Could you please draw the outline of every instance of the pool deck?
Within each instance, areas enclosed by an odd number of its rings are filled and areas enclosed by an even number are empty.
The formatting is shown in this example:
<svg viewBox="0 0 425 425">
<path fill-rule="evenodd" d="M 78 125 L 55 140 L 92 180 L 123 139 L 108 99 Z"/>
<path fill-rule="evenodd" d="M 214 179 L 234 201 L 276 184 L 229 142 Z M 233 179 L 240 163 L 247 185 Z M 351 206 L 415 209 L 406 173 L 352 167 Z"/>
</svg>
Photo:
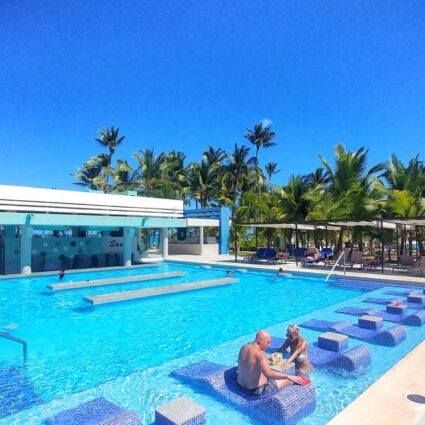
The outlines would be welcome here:
<svg viewBox="0 0 425 425">
<path fill-rule="evenodd" d="M 164 279 L 184 276 L 188 274 L 187 272 L 167 272 L 163 273 L 160 273 L 121 277 L 82 281 L 63 283 L 46 285 L 48 286 L 46 287 L 53 291 L 59 291 L 102 286 L 112 285 L 123 284 L 142 281 Z"/>
<path fill-rule="evenodd" d="M 425 405 L 408 400 L 407 395 L 414 394 L 425 397 L 425 340 L 372 385 L 338 415 L 327 424 L 332 425 L 355 425 L 359 424 L 390 425 L 408 425 L 425 423 Z"/>
<path fill-rule="evenodd" d="M 144 289 L 120 292 L 111 293 L 93 296 L 89 296 L 83 297 L 85 301 L 93 305 L 106 304 L 150 297 L 169 294 L 203 289 L 232 284 L 240 281 L 236 278 L 221 278 L 219 279 L 214 279 L 167 286 L 155 287 Z"/>
<path fill-rule="evenodd" d="M 326 276 L 330 271 L 329 267 L 325 268 L 321 266 L 313 266 L 303 267 L 292 262 L 284 264 L 260 263 L 255 263 L 243 262 L 241 256 L 236 263 L 233 255 L 209 256 L 210 257 L 195 255 L 174 255 L 167 257 L 166 261 L 175 262 L 184 262 L 196 264 L 203 264 L 216 265 L 231 268 L 241 268 L 273 271 L 277 272 L 278 268 L 282 268 L 284 272 L 293 272 L 315 274 Z M 331 276 L 336 276 L 350 278 L 362 279 L 391 284 L 425 287 L 425 276 L 413 276 L 402 273 L 391 273 L 387 269 L 383 275 L 380 271 L 374 272 L 356 269 L 352 269 L 347 267 L 345 275 L 343 270 L 339 269 L 335 270 Z"/>
</svg>

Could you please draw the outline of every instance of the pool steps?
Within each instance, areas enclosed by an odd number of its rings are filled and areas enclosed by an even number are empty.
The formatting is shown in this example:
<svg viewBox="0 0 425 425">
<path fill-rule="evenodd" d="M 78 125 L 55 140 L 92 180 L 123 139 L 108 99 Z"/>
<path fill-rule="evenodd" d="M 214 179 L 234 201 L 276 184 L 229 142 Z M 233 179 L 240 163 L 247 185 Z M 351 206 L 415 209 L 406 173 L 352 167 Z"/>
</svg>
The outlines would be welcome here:
<svg viewBox="0 0 425 425">
<path fill-rule="evenodd" d="M 370 292 L 385 287 L 381 284 L 360 280 L 343 278 L 339 278 L 338 280 L 331 281 L 328 283 L 332 286 L 349 289 L 356 290 L 363 292 Z"/>
<path fill-rule="evenodd" d="M 93 287 L 111 285 L 122 284 L 141 281 L 163 279 L 175 277 L 179 277 L 184 276 L 188 274 L 187 272 L 166 272 L 164 273 L 159 273 L 142 275 L 123 277 L 110 278 L 94 280 L 90 280 L 74 282 L 46 285 L 50 290 L 55 291 L 69 290 L 76 289 Z"/>
<path fill-rule="evenodd" d="M 239 279 L 233 278 L 221 278 L 219 279 L 214 279 L 181 284 L 157 287 L 135 290 L 110 293 L 106 294 L 89 296 L 84 297 L 85 301 L 93 305 L 106 304 L 124 301 L 144 298 L 156 296 L 202 289 L 220 286 L 227 285 L 239 282 Z"/>
</svg>

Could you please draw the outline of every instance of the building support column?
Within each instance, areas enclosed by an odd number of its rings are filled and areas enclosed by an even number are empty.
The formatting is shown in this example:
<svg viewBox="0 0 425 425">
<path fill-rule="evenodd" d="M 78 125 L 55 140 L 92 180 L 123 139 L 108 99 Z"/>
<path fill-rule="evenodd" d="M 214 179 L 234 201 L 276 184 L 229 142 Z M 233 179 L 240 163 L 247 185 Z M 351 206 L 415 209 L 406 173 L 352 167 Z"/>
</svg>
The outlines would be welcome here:
<svg viewBox="0 0 425 425">
<path fill-rule="evenodd" d="M 167 258 L 168 256 L 168 227 L 166 227 L 161 229 L 162 248 L 162 255 L 163 259 Z"/>
<path fill-rule="evenodd" d="M 200 245 L 200 255 L 203 255 L 204 249 L 204 227 L 202 226 L 201 225 L 199 229 Z"/>
<path fill-rule="evenodd" d="M 132 240 L 134 236 L 135 233 L 134 228 L 126 227 L 124 227 L 123 232 L 124 245 L 123 256 L 123 265 L 126 266 L 131 266 L 132 264 L 131 258 L 132 250 Z"/>
<path fill-rule="evenodd" d="M 32 242 L 33 228 L 27 225 L 23 225 L 21 231 L 20 257 L 20 273 L 25 274 L 31 274 L 32 270 L 31 268 L 32 248 Z"/>
<path fill-rule="evenodd" d="M 230 211 L 229 207 L 220 207 L 219 224 L 219 255 L 229 254 L 229 241 L 230 231 L 229 227 Z M 235 226 L 235 223 L 232 223 L 232 226 Z"/>
</svg>

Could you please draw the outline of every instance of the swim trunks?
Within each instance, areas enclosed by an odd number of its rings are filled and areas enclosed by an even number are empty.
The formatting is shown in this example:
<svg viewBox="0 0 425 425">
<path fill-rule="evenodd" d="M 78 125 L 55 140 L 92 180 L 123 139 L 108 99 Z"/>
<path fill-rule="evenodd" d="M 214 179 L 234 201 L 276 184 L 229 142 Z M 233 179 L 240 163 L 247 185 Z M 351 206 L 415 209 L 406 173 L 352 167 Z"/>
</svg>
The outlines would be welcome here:
<svg viewBox="0 0 425 425">
<path fill-rule="evenodd" d="M 254 395 L 255 396 L 262 396 L 278 390 L 277 382 L 273 379 L 268 379 L 266 383 L 261 386 L 257 388 L 248 390 L 250 394 Z"/>
</svg>

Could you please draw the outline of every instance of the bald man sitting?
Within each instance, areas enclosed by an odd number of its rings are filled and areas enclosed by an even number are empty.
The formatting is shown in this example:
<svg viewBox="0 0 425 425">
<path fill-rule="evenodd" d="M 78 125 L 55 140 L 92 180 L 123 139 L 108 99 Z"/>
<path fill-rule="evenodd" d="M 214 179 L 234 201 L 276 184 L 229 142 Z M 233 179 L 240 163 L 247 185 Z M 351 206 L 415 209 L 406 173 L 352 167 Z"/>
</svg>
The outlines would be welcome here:
<svg viewBox="0 0 425 425">
<path fill-rule="evenodd" d="M 269 333 L 263 330 L 258 331 L 254 342 L 246 344 L 241 348 L 238 359 L 238 372 L 237 383 L 249 393 L 256 396 L 261 396 L 278 390 L 293 383 L 302 384 L 302 378 L 277 372 L 271 369 L 266 358 L 265 351 L 270 345 L 271 341 L 271 337 Z"/>
</svg>

